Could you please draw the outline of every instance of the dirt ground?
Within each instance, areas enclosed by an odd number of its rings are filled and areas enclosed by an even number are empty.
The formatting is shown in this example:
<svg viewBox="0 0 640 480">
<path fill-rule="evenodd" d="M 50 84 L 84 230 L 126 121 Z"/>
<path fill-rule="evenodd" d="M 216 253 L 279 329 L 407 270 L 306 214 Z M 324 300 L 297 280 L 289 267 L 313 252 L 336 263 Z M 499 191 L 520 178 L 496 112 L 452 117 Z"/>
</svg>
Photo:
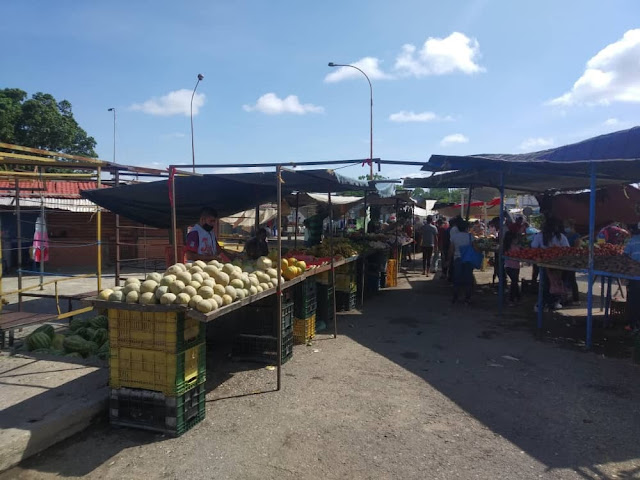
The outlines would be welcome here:
<svg viewBox="0 0 640 480">
<path fill-rule="evenodd" d="M 471 306 L 451 305 L 449 286 L 439 278 L 427 278 L 414 271 L 401 274 L 398 289 L 388 289 L 367 301 L 362 312 L 339 315 L 337 340 L 322 334 L 309 346 L 296 346 L 291 360 L 283 368 L 283 389 L 275 393 L 275 373 L 258 364 L 232 363 L 227 356 L 224 323 L 209 326 L 207 415 L 205 420 L 177 440 L 142 431 L 111 428 L 106 418 L 82 433 L 1 475 L 0 480 L 69 478 L 132 479 L 479 479 L 561 479 L 640 478 L 640 396 L 639 367 L 629 359 L 629 341 L 620 325 L 606 331 L 596 325 L 594 351 L 584 351 L 579 342 L 584 339 L 584 319 L 546 315 L 544 331 L 537 333 L 532 307 L 535 296 L 525 297 L 525 304 L 498 317 L 495 290 L 481 285 Z M 478 277 L 481 284 L 491 277 L 484 274 Z M 613 336 L 616 347 L 607 349 Z"/>
</svg>

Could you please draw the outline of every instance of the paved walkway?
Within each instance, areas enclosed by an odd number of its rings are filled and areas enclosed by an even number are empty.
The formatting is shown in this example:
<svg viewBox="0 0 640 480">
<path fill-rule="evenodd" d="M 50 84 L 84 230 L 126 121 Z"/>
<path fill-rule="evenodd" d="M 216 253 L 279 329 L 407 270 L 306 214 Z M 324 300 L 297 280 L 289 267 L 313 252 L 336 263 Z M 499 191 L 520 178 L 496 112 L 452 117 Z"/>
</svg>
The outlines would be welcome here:
<svg viewBox="0 0 640 480">
<path fill-rule="evenodd" d="M 232 363 L 226 359 L 224 322 L 211 326 L 209 333 L 207 419 L 181 438 L 173 439 L 141 431 L 111 428 L 105 423 L 94 426 L 1 476 L 0 480 L 75 477 L 107 479 L 171 478 L 216 479 L 540 479 L 640 478 L 639 368 L 627 358 L 613 358 L 548 339 L 536 340 L 531 296 L 522 310 L 510 310 L 505 317 L 496 316 L 496 296 L 490 288 L 479 289 L 471 307 L 450 304 L 449 287 L 439 280 L 415 274 L 402 274 L 399 288 L 386 290 L 369 301 L 361 313 L 339 315 L 339 338 L 319 337 L 312 346 L 297 346 L 292 360 L 285 365 L 282 391 L 257 394 L 275 387 L 275 373 L 257 365 Z M 548 318 L 549 327 L 557 319 Z"/>
</svg>

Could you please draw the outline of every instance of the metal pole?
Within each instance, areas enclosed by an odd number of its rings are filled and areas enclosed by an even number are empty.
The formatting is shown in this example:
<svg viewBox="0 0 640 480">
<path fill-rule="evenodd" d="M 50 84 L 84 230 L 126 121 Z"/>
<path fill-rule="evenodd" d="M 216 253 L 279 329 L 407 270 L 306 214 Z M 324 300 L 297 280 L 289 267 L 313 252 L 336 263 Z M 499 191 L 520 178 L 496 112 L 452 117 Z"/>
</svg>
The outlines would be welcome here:
<svg viewBox="0 0 640 480">
<path fill-rule="evenodd" d="M 282 257 L 282 243 L 281 220 L 282 183 L 281 176 L 281 166 L 276 166 L 277 196 L 277 259 L 278 263 L 276 269 L 279 272 L 277 280 L 277 306 L 278 330 L 277 349 L 277 390 L 281 390 L 282 345 L 282 308 L 282 277 L 281 273 Z"/>
<path fill-rule="evenodd" d="M 468 223 L 470 216 L 471 203 L 472 193 L 473 188 L 471 185 L 469 188 L 468 202 L 467 205 L 466 216 L 466 220 Z"/>
<path fill-rule="evenodd" d="M 175 169 L 172 169 L 170 177 L 170 182 L 169 187 L 170 191 L 171 221 L 171 231 L 173 246 L 173 253 L 174 263 L 178 263 L 177 227 L 176 210 L 176 202 L 175 179 Z"/>
<path fill-rule="evenodd" d="M 297 192 L 296 195 L 296 207 L 295 214 L 296 216 L 295 221 L 294 242 L 294 250 L 297 249 L 297 245 L 298 227 L 299 219 L 298 221 L 299 211 L 299 192 Z"/>
<path fill-rule="evenodd" d="M 17 243 L 18 251 L 17 249 L 18 272 L 18 290 L 22 291 L 22 236 L 21 219 L 20 196 L 20 188 L 19 181 L 17 178 L 15 181 L 16 215 L 16 229 L 17 237 L 18 245 Z M 18 294 L 18 310 L 22 312 L 22 295 L 20 291 Z"/>
<path fill-rule="evenodd" d="M 367 192 L 365 189 L 364 196 L 364 205 L 363 226 L 363 234 L 367 235 L 367 221 L 368 213 L 367 211 L 368 207 L 367 202 Z"/>
<path fill-rule="evenodd" d="M 3 234 L 2 229 L 2 220 L 0 216 L 0 312 L 2 312 L 3 306 L 3 286 L 4 270 L 2 250 L 2 238 Z M 0 342 L 2 342 L 3 338 L 0 338 Z M 0 345 L 0 347 L 4 347 L 4 345 Z"/>
<path fill-rule="evenodd" d="M 40 227 L 42 236 L 39 247 L 40 253 L 40 264 L 39 268 L 40 272 L 40 280 L 39 282 L 41 291 L 44 290 L 44 258 L 45 252 L 44 233 L 44 229 L 46 225 L 45 212 L 44 199 L 44 195 L 42 191 L 40 193 L 41 202 L 40 211 L 41 222 Z M 44 180 L 42 177 L 42 167 L 40 167 L 41 181 L 44 188 Z"/>
<path fill-rule="evenodd" d="M 396 273 L 398 271 L 401 259 L 401 249 L 398 244 L 398 227 L 399 223 L 398 212 L 398 207 L 399 201 L 400 200 L 396 199 L 395 208 L 395 216 L 396 220 L 395 225 L 395 238 L 396 260 Z"/>
<path fill-rule="evenodd" d="M 258 204 L 256 204 L 255 213 L 254 232 L 256 236 L 257 234 L 260 223 L 260 205 Z"/>
<path fill-rule="evenodd" d="M 333 217 L 332 200 L 331 193 L 329 190 L 328 195 L 329 217 L 329 229 L 330 251 L 331 284 L 333 287 L 333 309 L 334 331 L 334 338 L 337 338 L 337 323 L 336 300 L 337 291 L 336 290 L 335 278 L 334 255 L 333 227 Z"/>
<path fill-rule="evenodd" d="M 365 290 L 365 284 L 366 258 L 365 256 L 361 256 L 361 273 L 360 304 L 362 308 L 364 306 Z M 367 231 L 367 192 L 365 189 L 364 196 L 364 203 L 363 226 L 363 238 L 365 238 Z"/>
<path fill-rule="evenodd" d="M 592 313 L 593 305 L 594 262 L 595 218 L 596 183 L 596 163 L 591 163 L 590 180 L 589 215 L 589 252 L 588 275 L 588 283 L 589 289 L 587 295 L 587 306 L 586 347 L 589 348 L 592 346 L 592 335 L 593 317 Z"/>
<path fill-rule="evenodd" d="M 504 245 L 504 172 L 500 171 L 500 213 L 499 244 L 498 274 L 499 285 L 498 290 L 499 310 L 499 314 L 503 315 L 504 299 Z M 469 198 L 469 205 L 470 203 L 470 196 Z"/>
<path fill-rule="evenodd" d="M 120 216 L 116 214 L 115 217 L 115 238 L 116 246 L 115 244 L 116 253 L 115 276 L 115 286 L 119 286 L 120 275 L 121 271 L 121 260 L 120 237 Z M 115 170 L 115 187 L 117 188 L 119 185 L 119 180 L 120 176 L 119 174 L 119 170 Z"/>
<path fill-rule="evenodd" d="M 102 273 L 102 251 L 101 247 L 102 229 L 102 222 L 101 207 L 97 205 L 97 213 L 96 217 L 97 227 L 97 286 L 98 293 L 102 288 L 102 281 L 101 277 Z M 97 166 L 97 188 L 100 189 L 101 187 L 101 168 Z"/>
<path fill-rule="evenodd" d="M 538 293 L 537 304 L 538 308 L 537 315 L 537 325 L 538 329 L 541 329 L 543 324 L 544 298 L 544 294 L 543 296 L 546 271 L 546 269 L 539 266 L 539 272 Z"/>
<path fill-rule="evenodd" d="M 200 82 L 204 77 L 202 74 L 198 74 L 198 79 L 193 91 L 191 99 L 190 108 L 190 114 L 191 132 L 192 154 L 192 165 L 193 173 L 195 173 L 195 153 L 194 144 L 193 121 L 193 99 L 195 95 L 198 86 Z"/>
</svg>

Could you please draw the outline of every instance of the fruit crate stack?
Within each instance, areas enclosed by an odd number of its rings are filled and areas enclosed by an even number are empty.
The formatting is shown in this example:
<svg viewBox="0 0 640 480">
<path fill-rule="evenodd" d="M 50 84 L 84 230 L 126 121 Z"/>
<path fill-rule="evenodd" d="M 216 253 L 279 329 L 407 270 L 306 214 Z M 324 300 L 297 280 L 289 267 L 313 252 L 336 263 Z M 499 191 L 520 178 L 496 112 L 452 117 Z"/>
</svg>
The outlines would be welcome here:
<svg viewBox="0 0 640 480">
<path fill-rule="evenodd" d="M 235 337 L 232 346 L 232 358 L 237 361 L 249 361 L 273 364 L 277 362 L 277 343 L 278 327 L 277 302 L 274 297 L 267 297 L 264 301 L 256 305 L 249 305 L 241 308 L 242 316 L 239 320 L 242 325 L 242 333 Z M 282 364 L 286 363 L 293 356 L 293 341 L 294 303 L 287 296 L 283 297 L 280 319 L 282 330 Z"/>
<path fill-rule="evenodd" d="M 397 287 L 397 260 L 392 259 L 387 262 L 386 277 L 386 287 Z"/>
<path fill-rule="evenodd" d="M 324 330 L 333 322 L 334 318 L 333 302 L 334 292 L 333 286 L 319 283 L 317 285 L 317 300 L 316 323 L 316 332 Z"/>
<path fill-rule="evenodd" d="M 180 436 L 205 418 L 205 393 L 206 365 L 205 324 L 187 317 L 185 311 L 157 309 L 132 310 L 124 308 L 108 308 L 110 355 L 109 361 L 110 373 L 110 419 L 112 425 L 131 427 L 159 432 L 171 436 Z"/>
<path fill-rule="evenodd" d="M 357 290 L 357 280 L 356 276 L 357 270 L 355 262 L 351 262 L 336 269 L 336 280 L 335 284 L 336 304 L 336 311 L 349 311 L 356 308 Z"/>
<path fill-rule="evenodd" d="M 294 313 L 293 336 L 295 344 L 305 344 L 309 342 L 314 338 L 316 329 L 317 295 L 317 284 L 314 278 L 309 278 L 294 287 Z"/>
</svg>

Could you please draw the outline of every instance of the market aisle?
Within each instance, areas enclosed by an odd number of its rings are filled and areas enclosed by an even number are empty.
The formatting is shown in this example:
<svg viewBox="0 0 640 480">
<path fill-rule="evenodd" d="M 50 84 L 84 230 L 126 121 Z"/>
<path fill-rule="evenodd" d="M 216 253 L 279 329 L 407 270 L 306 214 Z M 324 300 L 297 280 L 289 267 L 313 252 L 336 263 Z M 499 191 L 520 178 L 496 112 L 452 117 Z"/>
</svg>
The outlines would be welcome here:
<svg viewBox="0 0 640 480">
<path fill-rule="evenodd" d="M 293 358 L 284 368 L 284 388 L 281 392 L 212 401 L 234 393 L 251 392 L 274 380 L 275 374 L 262 368 L 246 372 L 231 373 L 233 364 L 212 362 L 208 383 L 223 385 L 208 394 L 207 419 L 177 440 L 139 431 L 110 429 L 107 425 L 97 426 L 30 461 L 22 468 L 0 475 L 0 480 L 75 477 L 126 479 L 145 478 L 313 479 L 317 478 L 434 479 L 541 479 L 634 478 L 640 475 L 639 421 L 637 368 L 627 360 L 616 360 L 536 341 L 530 331 L 531 316 L 498 318 L 495 313 L 495 296 L 488 290 L 480 292 L 473 307 L 450 306 L 448 285 L 436 279 L 402 273 L 399 288 L 386 290 L 368 302 L 363 313 L 340 315 L 338 340 L 321 337 L 311 346 L 296 347 Z"/>
</svg>

